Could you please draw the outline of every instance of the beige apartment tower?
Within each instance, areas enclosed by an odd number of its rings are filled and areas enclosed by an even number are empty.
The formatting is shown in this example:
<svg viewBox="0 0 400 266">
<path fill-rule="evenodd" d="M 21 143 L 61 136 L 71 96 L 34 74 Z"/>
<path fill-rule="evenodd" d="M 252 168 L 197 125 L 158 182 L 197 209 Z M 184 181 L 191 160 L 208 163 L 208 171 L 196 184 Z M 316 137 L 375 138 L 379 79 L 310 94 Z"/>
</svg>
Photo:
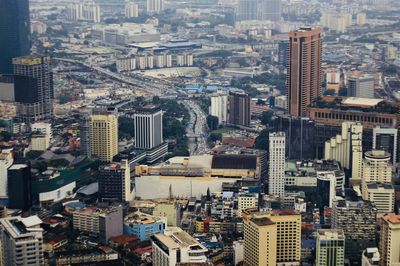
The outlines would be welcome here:
<svg viewBox="0 0 400 266">
<path fill-rule="evenodd" d="M 245 242 L 244 247 L 244 257 L 245 265 L 250 266 L 256 266 L 260 265 L 269 266 L 276 266 L 277 242 L 277 224 L 272 222 L 269 218 L 263 217 L 259 218 L 255 217 L 248 219 L 244 220 L 244 238 Z"/>
<path fill-rule="evenodd" d="M 95 110 L 91 116 L 89 129 L 90 133 L 90 146 L 91 154 L 98 157 L 100 161 L 107 162 L 111 162 L 113 158 L 118 152 L 118 119 L 115 113 L 104 110 Z"/>
<path fill-rule="evenodd" d="M 262 229 L 258 228 L 259 232 L 252 228 L 257 226 L 257 222 L 251 222 L 252 219 L 269 219 L 272 223 L 276 225 L 276 264 L 283 263 L 299 263 L 301 256 L 301 215 L 289 210 L 278 210 L 276 211 L 257 213 L 250 213 L 250 211 L 243 211 L 244 227 L 245 232 L 244 237 L 245 244 L 244 245 L 244 257 L 246 262 L 246 258 L 250 257 L 254 257 L 254 248 L 248 248 L 257 243 L 254 239 L 261 231 L 259 230 L 264 230 L 269 232 L 269 234 L 261 234 L 259 238 L 263 238 L 264 240 L 260 239 L 261 242 L 266 241 L 271 241 L 270 245 L 273 244 L 274 239 L 272 236 L 274 226 L 266 222 L 267 225 L 263 225 L 269 228 Z M 265 253 L 265 251 L 261 250 L 261 246 L 259 246 L 258 254 Z M 273 264 L 257 264 L 259 265 L 271 265 Z M 253 235 L 249 235 L 251 230 Z M 261 255 L 259 258 L 265 259 Z M 271 246 L 269 250 L 274 248 Z M 273 258 L 271 254 L 269 258 Z M 264 245 L 263 248 L 268 247 Z M 252 265 L 258 265 L 256 264 L 249 264 Z M 248 231 L 246 232 L 246 227 Z"/>
<path fill-rule="evenodd" d="M 380 265 L 383 266 L 395 266 L 400 265 L 400 215 L 389 214 L 383 217 L 382 216 L 381 235 L 379 247 L 379 253 L 381 254 L 381 258 Z"/>
<path fill-rule="evenodd" d="M 322 57 L 322 38 L 321 29 L 308 27 L 303 27 L 296 31 L 289 33 L 288 58 L 287 71 L 287 77 L 286 82 L 288 98 L 288 113 L 293 116 L 307 117 L 307 107 L 321 95 L 322 69 L 321 71 Z"/>
</svg>

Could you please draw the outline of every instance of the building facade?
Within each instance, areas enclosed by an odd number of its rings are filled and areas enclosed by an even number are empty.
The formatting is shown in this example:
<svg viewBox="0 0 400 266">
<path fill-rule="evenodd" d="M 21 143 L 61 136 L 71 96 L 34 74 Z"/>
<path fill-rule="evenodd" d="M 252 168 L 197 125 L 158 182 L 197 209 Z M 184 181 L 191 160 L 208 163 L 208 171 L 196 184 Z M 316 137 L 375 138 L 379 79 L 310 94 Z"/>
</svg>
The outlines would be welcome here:
<svg viewBox="0 0 400 266">
<path fill-rule="evenodd" d="M 321 72 L 322 56 L 322 41 L 321 30 L 318 28 L 307 28 L 305 27 L 289 34 L 289 42 L 287 72 L 287 77 L 286 82 L 288 97 L 288 110 L 289 115 L 307 117 L 307 107 L 321 95 L 322 71 Z"/>
<path fill-rule="evenodd" d="M 51 119 L 53 116 L 53 101 L 54 95 L 53 82 L 53 78 L 51 70 L 51 59 L 47 56 L 26 56 L 22 57 L 13 58 L 14 74 L 14 82 L 17 119 L 22 122 L 29 123 L 41 120 Z"/>
<path fill-rule="evenodd" d="M 227 113 L 228 99 L 228 95 L 224 94 L 217 94 L 211 96 L 211 104 L 210 115 L 218 117 L 218 120 L 219 124 L 225 124 L 227 121 Z"/>
<path fill-rule="evenodd" d="M 268 194 L 278 196 L 283 198 L 285 191 L 285 166 L 286 168 L 285 159 L 285 136 L 284 132 L 280 132 L 276 133 L 269 133 L 269 171 Z"/>
<path fill-rule="evenodd" d="M 99 186 L 99 198 L 101 201 L 122 202 L 131 200 L 131 189 L 130 168 L 128 164 L 127 160 L 122 160 L 121 163 L 112 163 L 108 165 L 101 167 L 99 171 L 99 176 L 98 180 Z"/>
<path fill-rule="evenodd" d="M 162 120 L 163 114 L 162 110 L 154 106 L 145 108 L 137 109 L 133 117 L 134 121 L 134 127 L 135 147 L 139 149 L 152 149 L 162 144 L 163 140 L 163 124 Z"/>
<path fill-rule="evenodd" d="M 229 124 L 248 127 L 249 125 L 250 127 L 250 115 L 251 117 L 250 108 L 250 96 L 247 94 L 243 92 L 236 91 L 232 92 L 232 90 L 229 94 L 228 120 Z"/>
<path fill-rule="evenodd" d="M 26 211 L 32 206 L 32 187 L 31 166 L 24 164 L 15 164 L 8 168 L 8 208 L 13 209 L 20 209 Z"/>
<path fill-rule="evenodd" d="M 90 142 L 90 150 L 92 156 L 97 156 L 101 161 L 106 162 L 111 162 L 113 158 L 118 152 L 118 119 L 116 114 L 112 112 L 103 110 L 99 111 L 96 111 L 91 115 L 89 128 Z"/>
<path fill-rule="evenodd" d="M 13 70 L 12 59 L 17 57 L 29 55 L 31 47 L 30 19 L 29 10 L 29 0 L 16 0 L 12 1 L 8 0 L 0 0 L 0 35 L 2 40 L 0 43 L 0 74 L 13 74 Z"/>
<path fill-rule="evenodd" d="M 343 231 L 339 229 L 338 230 L 334 229 L 321 229 L 317 231 L 316 246 L 316 266 L 343 266 L 345 257 L 344 258 L 345 250 L 345 237 Z"/>
<path fill-rule="evenodd" d="M 379 246 L 379 253 L 381 254 L 381 258 L 380 265 L 383 266 L 391 266 L 400 265 L 400 215 L 389 214 L 381 218 L 381 236 Z"/>
</svg>

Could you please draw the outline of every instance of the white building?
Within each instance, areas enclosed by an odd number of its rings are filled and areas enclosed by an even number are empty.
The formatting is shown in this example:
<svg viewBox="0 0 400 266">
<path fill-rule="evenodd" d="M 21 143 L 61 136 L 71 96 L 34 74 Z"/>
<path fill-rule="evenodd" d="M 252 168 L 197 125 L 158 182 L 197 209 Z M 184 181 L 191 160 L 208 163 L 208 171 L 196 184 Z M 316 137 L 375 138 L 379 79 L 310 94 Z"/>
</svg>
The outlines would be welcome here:
<svg viewBox="0 0 400 266">
<path fill-rule="evenodd" d="M 375 98 L 374 94 L 375 86 L 375 79 L 373 76 L 369 75 L 363 75 L 361 76 L 351 76 L 349 77 L 347 82 L 348 86 L 348 95 L 346 95 L 350 97 L 367 98 L 371 98 L 371 99 Z"/>
<path fill-rule="evenodd" d="M 139 11 L 138 4 L 137 4 L 133 2 L 126 2 L 125 7 L 125 17 L 129 18 L 138 17 L 139 15 Z"/>
<path fill-rule="evenodd" d="M 352 25 L 352 15 L 349 13 L 339 13 L 335 11 L 333 12 L 329 11 L 331 12 L 326 12 L 321 15 L 320 21 L 321 25 L 325 28 L 339 32 L 343 32 L 342 33 L 346 31 L 348 27 Z"/>
<path fill-rule="evenodd" d="M 119 72 L 131 71 L 136 69 L 136 58 L 134 57 L 126 57 L 124 58 L 117 58 L 116 61 L 116 67 L 118 72 L 121 73 Z"/>
<path fill-rule="evenodd" d="M 393 213 L 394 211 L 395 199 L 395 191 L 394 186 L 390 184 L 370 183 L 365 186 L 367 187 L 366 188 L 364 192 L 363 190 L 363 199 L 375 203 L 378 213 Z"/>
<path fill-rule="evenodd" d="M 68 20 L 73 21 L 86 20 L 91 22 L 100 23 L 101 19 L 101 13 L 100 6 L 96 4 L 93 2 L 89 2 L 85 3 L 73 3 L 67 6 L 67 16 Z"/>
<path fill-rule="evenodd" d="M 12 217 L 0 219 L 1 229 L 1 239 L 2 251 L 1 253 L 3 265 L 44 265 L 43 248 L 43 230 L 39 225 L 43 222 L 36 216 L 32 216 L 25 218 L 19 217 Z"/>
<path fill-rule="evenodd" d="M 362 168 L 362 139 L 363 127 L 361 123 L 349 122 L 342 122 L 342 130 L 341 134 L 336 136 L 325 142 L 324 151 L 324 160 L 335 160 L 341 163 L 342 167 L 347 169 L 351 169 L 351 176 L 352 180 L 361 180 Z"/>
<path fill-rule="evenodd" d="M 285 159 L 285 132 L 279 132 L 277 133 L 270 133 L 269 136 L 269 189 L 268 194 L 283 197 L 285 190 L 285 166 L 286 168 Z"/>
<path fill-rule="evenodd" d="M 339 229 L 321 229 L 317 231 L 316 246 L 316 266 L 344 266 L 345 238 L 343 230 Z"/>
<path fill-rule="evenodd" d="M 156 13 L 160 13 L 164 8 L 164 0 L 147 0 L 147 13 L 153 14 Z"/>
<path fill-rule="evenodd" d="M 211 96 L 211 102 L 210 115 L 218 117 L 218 120 L 219 124 L 225 124 L 227 121 L 227 114 L 228 98 L 228 94 L 224 94 L 220 93 L 222 94 L 216 94 Z"/>
<path fill-rule="evenodd" d="M 157 234 L 151 237 L 153 251 L 152 255 L 153 259 L 153 266 L 174 266 L 180 263 L 196 264 L 197 263 L 205 263 L 208 261 L 206 255 L 207 249 L 202 245 L 198 241 L 178 227 L 170 227 L 164 231 L 164 234 Z"/>
<path fill-rule="evenodd" d="M 392 165 L 390 162 L 391 155 L 387 152 L 383 150 L 373 150 L 365 153 L 363 163 L 362 184 L 373 183 L 392 183 Z"/>
<path fill-rule="evenodd" d="M 133 116 L 134 122 L 134 129 L 135 147 L 141 149 L 152 149 L 159 145 L 163 142 L 163 122 L 162 124 L 163 111 L 160 109 L 153 106 L 147 108 L 137 109 Z"/>
<path fill-rule="evenodd" d="M 8 198 L 8 168 L 12 166 L 13 162 L 13 160 L 12 149 L 5 149 L 1 151 L 0 156 L 0 199 L 3 199 Z"/>
<path fill-rule="evenodd" d="M 360 26 L 362 26 L 366 24 L 366 20 L 367 18 L 366 13 L 362 12 L 358 13 L 357 12 L 356 19 L 356 24 Z"/>
</svg>

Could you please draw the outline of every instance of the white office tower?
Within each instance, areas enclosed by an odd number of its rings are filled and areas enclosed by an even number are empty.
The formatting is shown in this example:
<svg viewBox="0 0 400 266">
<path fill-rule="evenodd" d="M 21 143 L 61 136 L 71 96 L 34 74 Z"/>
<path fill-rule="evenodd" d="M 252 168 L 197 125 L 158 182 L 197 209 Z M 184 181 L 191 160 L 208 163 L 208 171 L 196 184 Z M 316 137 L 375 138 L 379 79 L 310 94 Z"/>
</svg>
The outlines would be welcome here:
<svg viewBox="0 0 400 266">
<path fill-rule="evenodd" d="M 139 15 L 138 8 L 138 4 L 137 4 L 133 2 L 127 2 L 125 5 L 125 17 L 130 18 L 138 17 Z"/>
<path fill-rule="evenodd" d="M 343 266 L 344 264 L 345 242 L 345 238 L 343 230 L 339 229 L 321 229 L 317 231 L 316 248 L 316 266 Z"/>
<path fill-rule="evenodd" d="M 348 85 L 348 92 L 347 96 L 351 97 L 368 98 L 375 98 L 374 94 L 375 86 L 375 78 L 371 75 L 362 75 L 360 76 L 350 76 L 347 81 Z"/>
<path fill-rule="evenodd" d="M 215 94 L 211 96 L 211 102 L 210 115 L 218 117 L 218 120 L 219 124 L 225 124 L 227 121 L 227 113 L 228 99 L 228 95 L 224 93 L 218 93 L 220 94 Z"/>
<path fill-rule="evenodd" d="M 164 8 L 164 0 L 147 0 L 147 13 L 152 14 L 156 13 L 160 13 Z"/>
<path fill-rule="evenodd" d="M 268 194 L 277 196 L 282 197 L 284 196 L 285 188 L 285 132 L 277 132 L 275 133 L 270 133 L 269 136 L 269 187 Z"/>
<path fill-rule="evenodd" d="M 342 32 L 342 33 L 346 31 L 348 27 L 352 25 L 352 14 L 348 13 L 342 13 L 335 11 L 330 11 L 322 14 L 320 20 L 320 24 L 325 28 L 336 31 L 337 32 Z"/>
<path fill-rule="evenodd" d="M 325 142 L 324 151 L 324 160 L 335 160 L 341 163 L 342 167 L 351 170 L 351 180 L 361 180 L 362 162 L 362 141 L 363 127 L 361 123 L 349 122 L 342 122 L 342 130 L 341 134 L 336 136 Z"/>
<path fill-rule="evenodd" d="M 393 165 L 396 165 L 399 156 L 398 151 L 398 131 L 400 131 L 396 128 L 382 128 L 378 126 L 373 129 L 373 149 L 381 150 L 385 150 L 387 152 L 391 154 L 391 160 Z"/>
<path fill-rule="evenodd" d="M 163 115 L 162 110 L 157 107 L 153 106 L 141 108 L 136 109 L 134 116 L 134 129 L 135 147 L 139 149 L 152 149 L 163 143 L 163 138 L 162 119 Z"/>
<path fill-rule="evenodd" d="M 164 231 L 164 234 L 158 234 L 151 236 L 153 250 L 152 257 L 154 266 L 174 266 L 178 264 L 199 265 L 206 265 L 207 261 L 206 253 L 208 250 L 190 235 L 178 227 L 170 227 Z"/>
<path fill-rule="evenodd" d="M 0 199 L 4 199 L 8 198 L 8 194 L 7 190 L 8 184 L 8 168 L 12 166 L 13 162 L 13 160 L 12 149 L 5 149 L 1 151 L 0 156 Z"/>
<path fill-rule="evenodd" d="M 2 261 L 3 265 L 35 265 L 37 266 L 44 265 L 43 248 L 43 230 L 39 225 L 43 222 L 36 216 L 32 216 L 25 218 L 23 218 L 19 217 L 12 217 L 0 219 L 1 229 Z"/>
</svg>

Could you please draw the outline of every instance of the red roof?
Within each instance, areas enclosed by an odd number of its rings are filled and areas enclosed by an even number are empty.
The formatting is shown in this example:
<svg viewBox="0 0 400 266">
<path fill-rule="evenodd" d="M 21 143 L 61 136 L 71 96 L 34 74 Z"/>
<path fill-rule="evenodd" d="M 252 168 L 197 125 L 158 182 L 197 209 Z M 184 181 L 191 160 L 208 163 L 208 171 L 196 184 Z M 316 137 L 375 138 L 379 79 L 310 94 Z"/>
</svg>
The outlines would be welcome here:
<svg viewBox="0 0 400 266">
<path fill-rule="evenodd" d="M 146 253 L 151 253 L 152 251 L 152 246 L 149 246 L 145 247 L 139 248 L 141 247 L 139 247 L 134 250 L 136 254 L 141 255 L 142 255 Z"/>
<path fill-rule="evenodd" d="M 132 235 L 128 235 L 124 234 L 119 236 L 113 237 L 111 237 L 109 241 L 114 243 L 122 245 L 126 245 L 132 242 L 138 241 L 140 239 L 137 237 Z"/>
</svg>

